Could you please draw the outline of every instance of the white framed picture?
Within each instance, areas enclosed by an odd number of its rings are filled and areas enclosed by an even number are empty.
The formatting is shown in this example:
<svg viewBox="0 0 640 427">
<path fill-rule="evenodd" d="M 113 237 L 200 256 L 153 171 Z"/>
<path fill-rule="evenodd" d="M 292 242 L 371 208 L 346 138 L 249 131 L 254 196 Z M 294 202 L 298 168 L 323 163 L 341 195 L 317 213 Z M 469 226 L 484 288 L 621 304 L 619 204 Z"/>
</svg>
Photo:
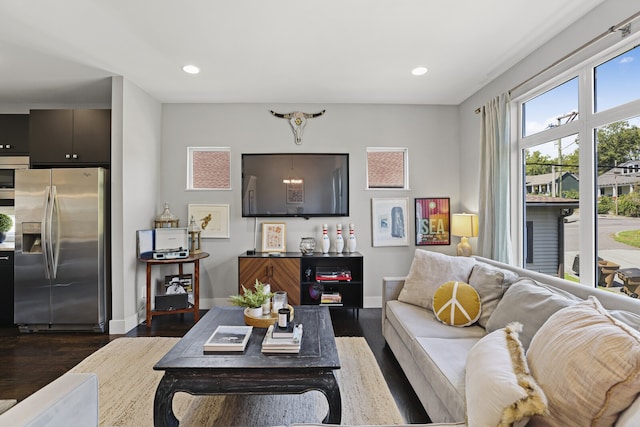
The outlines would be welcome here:
<svg viewBox="0 0 640 427">
<path fill-rule="evenodd" d="M 262 225 L 262 252 L 286 252 L 286 223 L 268 222 L 264 222 Z"/>
<path fill-rule="evenodd" d="M 366 147 L 366 167 L 367 189 L 402 189 L 409 190 L 408 157 L 408 149 L 400 147 Z"/>
<path fill-rule="evenodd" d="M 409 246 L 408 219 L 408 198 L 372 198 L 372 235 L 374 247 L 393 246 Z"/>
<path fill-rule="evenodd" d="M 187 190 L 230 190 L 230 147 L 187 147 L 188 158 L 187 173 Z"/>
<path fill-rule="evenodd" d="M 192 216 L 196 223 L 201 229 L 201 238 L 230 238 L 229 225 L 229 204 L 188 204 L 188 219 L 190 223 Z"/>
</svg>

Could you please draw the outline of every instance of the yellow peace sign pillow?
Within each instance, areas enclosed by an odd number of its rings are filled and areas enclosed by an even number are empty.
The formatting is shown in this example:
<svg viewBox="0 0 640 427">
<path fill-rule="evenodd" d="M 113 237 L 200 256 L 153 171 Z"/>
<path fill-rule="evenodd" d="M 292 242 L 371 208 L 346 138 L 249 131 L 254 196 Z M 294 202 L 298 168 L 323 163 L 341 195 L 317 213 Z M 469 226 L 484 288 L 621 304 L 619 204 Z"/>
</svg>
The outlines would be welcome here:
<svg viewBox="0 0 640 427">
<path fill-rule="evenodd" d="M 433 298 L 433 311 L 436 317 L 443 323 L 448 325 L 462 327 L 471 325 L 479 319 L 481 312 L 481 306 L 479 294 L 471 285 L 462 282 L 454 281 L 449 281 L 440 286 L 436 291 Z"/>
</svg>

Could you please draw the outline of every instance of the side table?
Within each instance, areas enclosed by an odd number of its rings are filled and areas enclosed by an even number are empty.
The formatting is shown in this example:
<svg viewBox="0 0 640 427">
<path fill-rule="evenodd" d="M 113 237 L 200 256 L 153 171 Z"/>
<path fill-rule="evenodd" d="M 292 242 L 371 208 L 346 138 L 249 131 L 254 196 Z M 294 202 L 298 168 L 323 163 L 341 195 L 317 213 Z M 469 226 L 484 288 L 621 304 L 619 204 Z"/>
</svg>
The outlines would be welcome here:
<svg viewBox="0 0 640 427">
<path fill-rule="evenodd" d="M 160 315 L 185 313 L 194 312 L 194 322 L 199 321 L 199 260 L 209 257 L 209 253 L 203 252 L 191 254 L 186 258 L 173 259 L 167 260 L 145 259 L 138 259 L 146 264 L 146 326 L 149 327 L 151 326 L 152 317 Z M 156 310 L 152 309 L 151 302 L 152 297 L 151 288 L 151 270 L 153 265 L 158 265 L 177 264 L 179 269 L 179 274 L 183 275 L 183 265 L 187 263 L 194 263 L 193 293 L 194 301 L 193 307 L 171 310 Z"/>
</svg>

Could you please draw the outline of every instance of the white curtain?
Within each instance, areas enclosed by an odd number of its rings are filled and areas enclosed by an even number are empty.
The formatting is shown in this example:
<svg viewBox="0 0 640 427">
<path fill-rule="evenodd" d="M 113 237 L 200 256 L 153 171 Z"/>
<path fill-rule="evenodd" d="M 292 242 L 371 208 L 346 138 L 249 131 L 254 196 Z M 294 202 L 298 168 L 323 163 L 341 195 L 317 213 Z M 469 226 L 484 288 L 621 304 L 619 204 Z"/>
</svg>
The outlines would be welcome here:
<svg viewBox="0 0 640 427">
<path fill-rule="evenodd" d="M 509 174 L 510 160 L 510 95 L 506 93 L 491 100 L 482 108 L 480 184 L 478 248 L 478 252 L 482 256 L 510 264 L 511 259 L 510 216 L 510 178 Z"/>
</svg>

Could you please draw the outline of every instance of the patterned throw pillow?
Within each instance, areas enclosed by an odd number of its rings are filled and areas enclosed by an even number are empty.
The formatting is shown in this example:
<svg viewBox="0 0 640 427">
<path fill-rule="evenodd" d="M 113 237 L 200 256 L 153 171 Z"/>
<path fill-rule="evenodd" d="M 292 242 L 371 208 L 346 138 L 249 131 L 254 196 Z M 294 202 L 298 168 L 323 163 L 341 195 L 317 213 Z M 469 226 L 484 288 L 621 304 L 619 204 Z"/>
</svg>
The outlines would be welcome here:
<svg viewBox="0 0 640 427">
<path fill-rule="evenodd" d="M 450 281 L 445 283 L 436 290 L 433 299 L 433 312 L 440 321 L 448 325 L 461 327 L 468 326 L 476 322 L 480 316 L 481 312 L 481 307 L 480 298 L 476 290 L 468 284 L 456 281 Z"/>
</svg>

